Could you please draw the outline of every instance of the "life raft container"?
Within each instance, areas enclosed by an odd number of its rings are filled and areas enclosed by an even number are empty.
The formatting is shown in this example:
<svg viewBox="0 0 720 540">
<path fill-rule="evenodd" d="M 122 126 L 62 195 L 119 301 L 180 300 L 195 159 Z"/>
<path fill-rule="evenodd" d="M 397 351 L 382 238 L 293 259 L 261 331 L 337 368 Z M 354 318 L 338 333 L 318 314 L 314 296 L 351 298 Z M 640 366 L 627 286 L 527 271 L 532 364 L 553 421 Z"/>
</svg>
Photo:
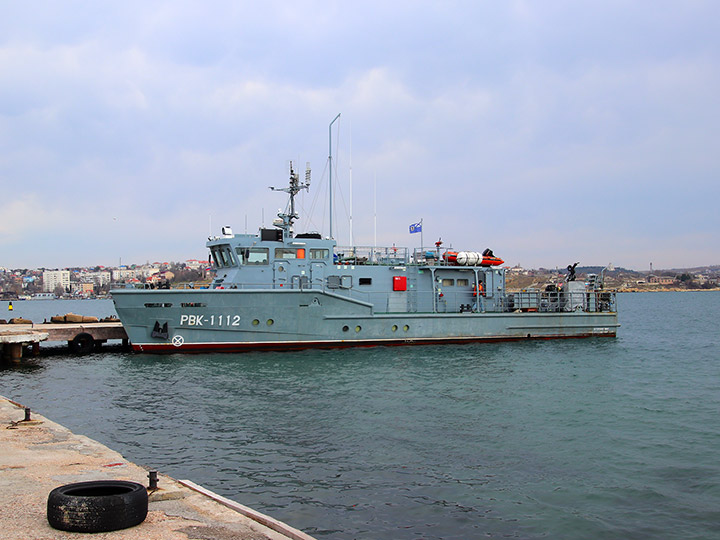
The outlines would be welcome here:
<svg viewBox="0 0 720 540">
<path fill-rule="evenodd" d="M 500 259 L 501 258 L 495 257 L 483 256 L 481 262 L 480 261 L 480 266 L 495 266 L 500 265 L 504 263 L 504 260 Z"/>
<path fill-rule="evenodd" d="M 448 262 L 448 263 L 457 264 L 457 260 L 458 252 L 451 251 L 447 251 L 447 252 L 443 254 L 443 259 Z"/>
<path fill-rule="evenodd" d="M 477 252 L 462 251 L 460 252 L 448 251 L 443 254 L 443 258 L 447 263 L 462 266 L 475 266 L 477 265 L 487 267 L 500 265 L 504 263 L 504 260 L 494 256 L 484 255 Z"/>
<path fill-rule="evenodd" d="M 459 252 L 456 258 L 457 264 L 463 266 L 472 266 L 477 265 L 481 257 L 480 253 L 474 252 Z"/>
</svg>

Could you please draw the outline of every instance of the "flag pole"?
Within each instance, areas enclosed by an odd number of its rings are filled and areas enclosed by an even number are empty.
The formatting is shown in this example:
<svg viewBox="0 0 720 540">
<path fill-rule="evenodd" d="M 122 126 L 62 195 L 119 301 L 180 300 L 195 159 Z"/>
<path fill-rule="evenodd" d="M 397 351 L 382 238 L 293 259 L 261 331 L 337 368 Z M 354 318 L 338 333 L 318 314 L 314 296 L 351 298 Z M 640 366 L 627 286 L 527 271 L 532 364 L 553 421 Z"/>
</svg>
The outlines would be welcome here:
<svg viewBox="0 0 720 540">
<path fill-rule="evenodd" d="M 423 220 L 421 217 L 420 224 L 421 240 L 421 244 L 420 249 L 421 247 L 421 254 L 423 251 L 423 244 L 424 246 L 423 237 L 423 230 L 422 226 L 423 224 Z"/>
</svg>

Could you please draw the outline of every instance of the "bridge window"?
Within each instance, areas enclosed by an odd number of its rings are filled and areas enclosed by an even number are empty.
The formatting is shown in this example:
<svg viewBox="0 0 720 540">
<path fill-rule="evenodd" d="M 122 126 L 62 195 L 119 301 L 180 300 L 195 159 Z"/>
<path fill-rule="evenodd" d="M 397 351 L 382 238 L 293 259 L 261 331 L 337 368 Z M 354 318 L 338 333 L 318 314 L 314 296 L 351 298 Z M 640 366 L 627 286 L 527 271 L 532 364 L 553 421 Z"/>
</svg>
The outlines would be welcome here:
<svg viewBox="0 0 720 540">
<path fill-rule="evenodd" d="M 294 259 L 298 258 L 298 250 L 294 248 L 275 248 L 275 259 Z M 303 257 L 304 259 L 304 248 L 303 251 Z"/>
<path fill-rule="evenodd" d="M 329 250 L 327 249 L 319 249 L 315 248 L 315 249 L 312 248 L 308 251 L 310 251 L 310 259 L 327 259 L 329 256 Z"/>
<path fill-rule="evenodd" d="M 220 245 L 212 248 L 212 256 L 216 266 L 219 268 L 235 266 L 236 264 L 236 260 L 233 254 L 229 245 Z"/>
<path fill-rule="evenodd" d="M 371 285 L 372 283 L 372 278 L 370 278 L 364 277 L 366 278 L 361 277 L 360 279 L 359 277 L 359 285 Z"/>
<path fill-rule="evenodd" d="M 442 286 L 454 286 L 454 279 L 442 279 L 442 283 L 441 281 Z"/>
<path fill-rule="evenodd" d="M 240 247 L 235 249 L 241 260 L 241 264 L 246 265 L 268 265 L 269 253 L 268 248 L 242 248 Z"/>
<path fill-rule="evenodd" d="M 469 280 L 467 279 L 457 279 L 457 283 L 456 281 L 457 286 L 469 286 Z"/>
<path fill-rule="evenodd" d="M 229 246 L 225 247 L 225 246 L 221 249 L 220 253 L 223 260 L 223 266 L 235 266 L 235 260 Z"/>
</svg>

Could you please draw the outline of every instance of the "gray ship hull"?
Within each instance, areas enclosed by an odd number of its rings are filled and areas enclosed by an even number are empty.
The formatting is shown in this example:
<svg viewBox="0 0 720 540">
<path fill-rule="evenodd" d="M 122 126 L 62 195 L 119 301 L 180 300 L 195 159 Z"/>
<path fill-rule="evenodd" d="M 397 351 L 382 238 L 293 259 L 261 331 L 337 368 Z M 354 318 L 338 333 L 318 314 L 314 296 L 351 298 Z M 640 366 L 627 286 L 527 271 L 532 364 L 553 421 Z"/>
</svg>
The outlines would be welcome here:
<svg viewBox="0 0 720 540">
<path fill-rule="evenodd" d="M 477 312 L 429 313 L 415 312 L 375 313 L 373 304 L 324 290 L 248 290 L 232 289 L 166 290 L 127 290 L 112 291 L 115 305 L 135 351 L 159 353 L 217 351 L 275 350 L 391 345 L 401 345 L 538 339 L 576 338 L 597 336 L 614 337 L 618 327 L 616 311 L 585 311 L 581 310 L 544 312 L 518 309 L 510 312 Z"/>
<path fill-rule="evenodd" d="M 422 247 L 411 250 L 394 246 L 338 246 L 331 234 L 323 238 L 319 232 L 294 233 L 295 195 L 309 187 L 309 170 L 303 183 L 291 165 L 289 187 L 271 189 L 289 194 L 287 210 L 278 212 L 272 228 L 260 228 L 257 234 L 233 234 L 231 227 L 223 227 L 221 235 L 208 237 L 213 277 L 207 289 L 152 289 L 153 284 L 144 284 L 146 288 L 113 291 L 114 303 L 135 351 L 162 353 L 394 345 L 605 336 L 616 336 L 617 324 L 616 293 L 604 290 L 604 272 L 588 275 L 580 282 L 574 272 L 578 262 L 568 267 L 566 279 L 516 292 L 506 291 L 506 268 L 489 247 L 481 252 L 445 248 L 440 238 L 432 248 Z M 410 233 L 421 231 L 421 223 L 411 226 Z"/>
</svg>

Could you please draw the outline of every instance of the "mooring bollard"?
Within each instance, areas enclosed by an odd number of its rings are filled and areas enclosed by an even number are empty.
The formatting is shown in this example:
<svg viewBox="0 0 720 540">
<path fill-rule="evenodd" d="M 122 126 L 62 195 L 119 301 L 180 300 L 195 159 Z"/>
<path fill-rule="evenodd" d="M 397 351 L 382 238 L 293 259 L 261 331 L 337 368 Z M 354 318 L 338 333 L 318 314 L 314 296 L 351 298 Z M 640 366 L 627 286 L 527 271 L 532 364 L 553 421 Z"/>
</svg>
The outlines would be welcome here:
<svg viewBox="0 0 720 540">
<path fill-rule="evenodd" d="M 31 421 L 31 409 L 26 407 L 24 410 L 25 414 L 24 421 Z"/>
<path fill-rule="evenodd" d="M 149 484 L 148 488 L 149 490 L 153 490 L 158 488 L 158 472 L 156 471 L 150 471 L 148 475 L 149 480 Z"/>
</svg>

